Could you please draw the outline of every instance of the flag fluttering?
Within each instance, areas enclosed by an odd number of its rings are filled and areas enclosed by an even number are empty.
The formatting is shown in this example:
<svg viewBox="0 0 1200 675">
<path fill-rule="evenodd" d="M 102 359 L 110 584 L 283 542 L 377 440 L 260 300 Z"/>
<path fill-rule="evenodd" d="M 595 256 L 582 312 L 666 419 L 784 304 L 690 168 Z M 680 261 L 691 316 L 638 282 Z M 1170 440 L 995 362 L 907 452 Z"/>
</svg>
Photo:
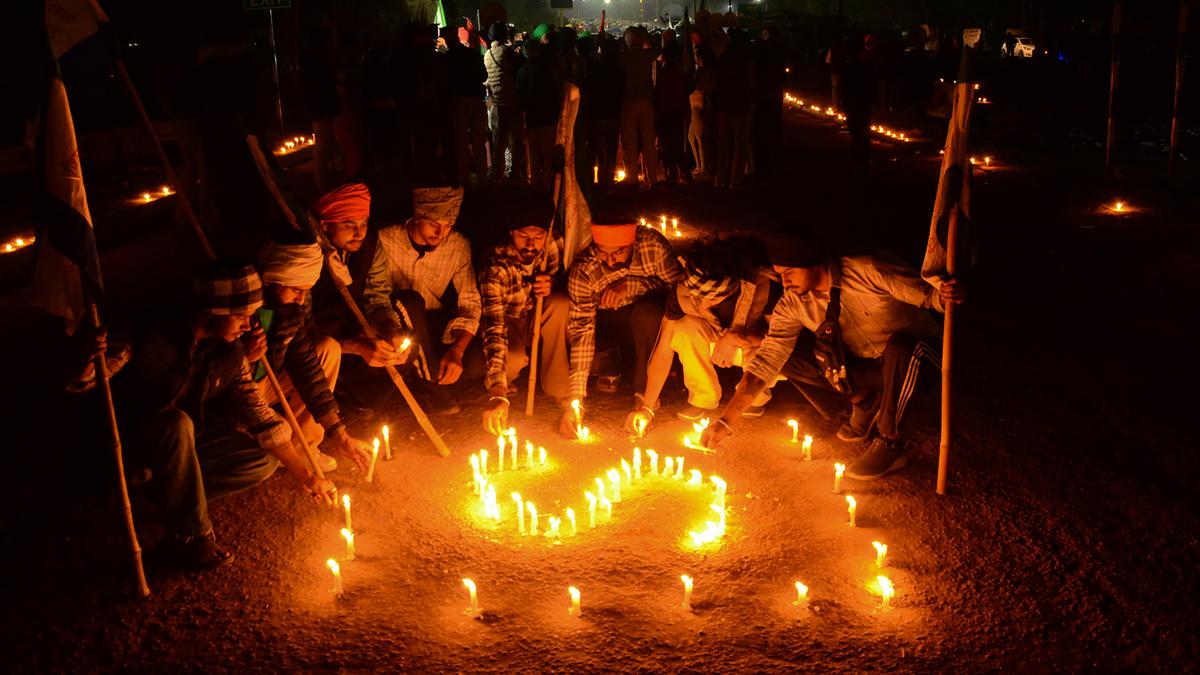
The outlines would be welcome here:
<svg viewBox="0 0 1200 675">
<path fill-rule="evenodd" d="M 569 268 L 574 258 L 591 240 L 591 214 L 578 183 L 575 168 L 574 128 L 580 105 L 580 91 L 576 85 L 569 83 L 564 85 L 563 105 L 556 132 L 556 144 L 563 148 L 565 159 L 562 184 L 564 209 L 562 214 L 564 229 L 563 268 Z"/>
<path fill-rule="evenodd" d="M 961 79 L 955 88 L 952 114 L 950 118 L 943 155 L 938 187 L 931 221 L 927 246 L 921 272 L 924 279 L 936 288 L 947 278 L 948 236 L 951 213 L 957 209 L 957 254 L 969 249 L 971 225 L 970 212 L 970 189 L 971 165 L 968 147 L 968 128 L 974 93 L 970 82 Z M 968 262 L 961 259 L 961 254 L 958 262 Z"/>
<path fill-rule="evenodd" d="M 46 25 L 55 58 L 59 58 L 74 47 L 99 31 L 102 25 L 108 22 L 107 16 L 95 0 L 46 0 Z"/>
</svg>

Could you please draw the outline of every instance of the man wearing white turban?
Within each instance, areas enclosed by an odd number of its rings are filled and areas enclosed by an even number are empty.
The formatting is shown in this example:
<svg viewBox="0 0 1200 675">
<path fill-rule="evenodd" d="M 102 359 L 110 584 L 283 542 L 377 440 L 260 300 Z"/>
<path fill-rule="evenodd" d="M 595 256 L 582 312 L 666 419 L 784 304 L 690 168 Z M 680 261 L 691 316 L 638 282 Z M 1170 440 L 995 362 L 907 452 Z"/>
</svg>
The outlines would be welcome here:
<svg viewBox="0 0 1200 675">
<path fill-rule="evenodd" d="M 324 258 L 317 243 L 293 244 L 269 242 L 261 252 L 260 259 L 264 289 L 264 306 L 257 314 L 263 330 L 250 333 L 247 339 L 267 342 L 265 357 L 276 372 L 285 395 L 308 442 L 319 449 L 318 461 L 326 472 L 336 469 L 338 461 L 324 451 L 348 458 L 365 471 L 369 455 L 367 444 L 347 434 L 334 393 L 341 362 L 341 347 L 333 337 L 316 335 L 311 319 L 311 290 L 320 276 Z M 278 405 L 278 398 L 265 376 L 265 370 L 259 366 L 254 374 L 261 393 L 269 405 Z"/>
</svg>

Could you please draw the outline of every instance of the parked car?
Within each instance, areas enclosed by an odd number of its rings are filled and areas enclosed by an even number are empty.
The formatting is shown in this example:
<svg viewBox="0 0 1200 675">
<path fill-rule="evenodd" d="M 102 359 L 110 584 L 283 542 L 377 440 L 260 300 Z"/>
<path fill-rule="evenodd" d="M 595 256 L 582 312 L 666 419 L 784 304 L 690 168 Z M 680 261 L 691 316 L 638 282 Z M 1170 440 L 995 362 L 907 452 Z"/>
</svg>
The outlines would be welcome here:
<svg viewBox="0 0 1200 675">
<path fill-rule="evenodd" d="M 1001 47 L 1001 54 L 1004 56 L 1013 56 L 1021 58 L 1031 58 L 1035 55 L 1036 47 L 1032 38 L 1025 36 L 1016 36 L 1011 51 L 1011 55 L 1009 52 L 1009 45 L 1006 41 Z"/>
</svg>

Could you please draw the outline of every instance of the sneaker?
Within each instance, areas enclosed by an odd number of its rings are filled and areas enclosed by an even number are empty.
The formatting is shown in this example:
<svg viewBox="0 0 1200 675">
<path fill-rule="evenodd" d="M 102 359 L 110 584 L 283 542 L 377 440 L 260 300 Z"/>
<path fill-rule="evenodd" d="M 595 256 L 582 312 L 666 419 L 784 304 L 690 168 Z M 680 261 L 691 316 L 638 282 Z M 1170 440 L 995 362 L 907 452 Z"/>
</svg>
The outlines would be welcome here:
<svg viewBox="0 0 1200 675">
<path fill-rule="evenodd" d="M 234 556 L 233 552 L 220 546 L 216 542 L 214 532 L 206 535 L 187 537 L 175 537 L 162 545 L 160 552 L 164 561 L 171 565 L 185 569 L 200 571 L 215 569 L 231 562 Z"/>
<path fill-rule="evenodd" d="M 762 417 L 765 413 L 766 406 L 762 405 L 756 406 L 752 405 L 743 411 L 742 417 L 748 419 L 754 419 Z"/>
<path fill-rule="evenodd" d="M 320 451 L 321 450 L 316 450 L 316 462 L 318 467 L 325 473 L 329 473 L 335 471 L 338 467 L 338 462 L 335 458 Z"/>
<path fill-rule="evenodd" d="M 837 437 L 841 440 L 847 442 L 861 442 L 868 439 L 879 418 L 881 406 L 881 395 L 876 395 L 873 404 L 865 408 L 858 405 L 853 405 L 850 420 L 841 425 L 837 432 Z"/>
<path fill-rule="evenodd" d="M 598 392 L 609 394 L 614 394 L 618 392 L 621 380 L 621 375 L 607 375 L 603 376 L 597 376 L 596 381 L 596 388 Z"/>
<path fill-rule="evenodd" d="M 695 406 L 689 404 L 685 407 L 676 413 L 676 417 L 681 420 L 694 422 L 706 417 L 711 417 L 716 409 L 706 409 Z"/>
<path fill-rule="evenodd" d="M 873 481 L 902 468 L 907 464 L 907 452 L 895 441 L 889 441 L 877 436 L 871 443 L 866 452 L 849 466 L 845 473 L 847 478 L 862 481 Z"/>
<path fill-rule="evenodd" d="M 439 415 L 448 415 L 460 413 L 461 408 L 449 393 L 446 387 L 421 379 L 415 379 L 411 386 L 412 392 L 419 398 L 422 405 L 427 413 Z"/>
</svg>

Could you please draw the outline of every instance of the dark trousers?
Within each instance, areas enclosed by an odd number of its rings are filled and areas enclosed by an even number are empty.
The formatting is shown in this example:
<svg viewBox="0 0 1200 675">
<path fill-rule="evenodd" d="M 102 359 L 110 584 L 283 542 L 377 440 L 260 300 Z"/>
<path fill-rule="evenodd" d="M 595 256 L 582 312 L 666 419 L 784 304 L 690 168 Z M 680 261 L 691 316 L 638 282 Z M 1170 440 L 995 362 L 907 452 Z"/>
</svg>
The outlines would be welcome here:
<svg viewBox="0 0 1200 675">
<path fill-rule="evenodd" d="M 137 435 L 137 451 L 145 460 L 152 472 L 151 497 L 163 511 L 168 533 L 181 536 L 200 536 L 213 531 L 207 507 L 208 500 L 250 488 L 271 476 L 279 465 L 278 460 L 261 447 L 255 438 L 247 434 L 231 430 L 201 430 L 198 434 L 189 415 L 179 410 L 166 409 L 141 422 Z"/>
<path fill-rule="evenodd" d="M 658 130 L 662 151 L 662 159 L 668 180 L 676 181 L 681 171 L 686 175 L 690 175 L 685 164 L 685 154 L 684 149 L 686 113 L 660 114 L 658 122 Z"/>
<path fill-rule="evenodd" d="M 596 315 L 597 355 L 603 349 L 620 348 L 622 357 L 621 361 L 628 363 L 628 354 L 633 354 L 633 383 L 635 391 L 644 391 L 646 383 L 646 370 L 649 356 L 657 341 L 665 304 L 665 292 L 657 291 L 643 295 L 631 303 L 616 309 L 598 309 Z M 616 374 L 609 372 L 600 374 Z"/>
<path fill-rule="evenodd" d="M 897 436 L 898 410 L 902 410 L 915 382 L 909 375 L 914 362 L 917 339 L 909 333 L 896 333 L 891 336 L 882 356 L 875 359 L 867 359 L 847 354 L 846 368 L 853 390 L 848 396 L 840 394 L 830 386 L 816 361 L 813 351 L 814 339 L 812 333 L 804 332 L 780 374 L 794 385 L 825 418 L 832 419 L 840 415 L 847 403 L 858 406 L 868 407 L 874 404 L 876 396 L 882 396 L 877 427 L 881 436 L 892 440 Z"/>
<path fill-rule="evenodd" d="M 871 123 L 871 115 L 869 110 L 847 113 L 847 127 L 851 142 L 851 152 L 852 160 L 856 162 L 865 162 L 870 159 Z"/>
</svg>

